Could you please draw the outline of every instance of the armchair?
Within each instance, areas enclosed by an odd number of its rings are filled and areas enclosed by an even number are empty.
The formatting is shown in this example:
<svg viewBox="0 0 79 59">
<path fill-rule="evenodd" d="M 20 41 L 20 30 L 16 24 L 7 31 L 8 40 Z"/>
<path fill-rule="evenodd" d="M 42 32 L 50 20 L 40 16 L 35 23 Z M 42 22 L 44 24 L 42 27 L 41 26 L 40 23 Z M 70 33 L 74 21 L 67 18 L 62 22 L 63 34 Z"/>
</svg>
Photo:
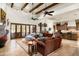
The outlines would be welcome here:
<svg viewBox="0 0 79 59">
<path fill-rule="evenodd" d="M 5 44 L 7 40 L 8 29 L 7 31 L 6 29 L 6 33 L 4 35 L 0 36 L 0 48 L 2 48 Z"/>
</svg>

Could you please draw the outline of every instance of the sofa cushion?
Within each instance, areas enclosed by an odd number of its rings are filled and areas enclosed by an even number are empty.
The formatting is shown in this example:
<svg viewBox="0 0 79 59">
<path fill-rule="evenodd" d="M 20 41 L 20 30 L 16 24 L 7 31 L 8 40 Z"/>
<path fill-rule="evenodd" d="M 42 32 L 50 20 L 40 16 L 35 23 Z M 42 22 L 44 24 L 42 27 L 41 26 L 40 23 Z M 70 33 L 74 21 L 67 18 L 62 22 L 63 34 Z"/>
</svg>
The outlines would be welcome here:
<svg viewBox="0 0 79 59">
<path fill-rule="evenodd" d="M 61 38 L 61 34 L 57 32 L 55 33 L 54 34 L 55 38 Z"/>
<path fill-rule="evenodd" d="M 39 37 L 43 37 L 43 33 L 39 33 Z"/>
<path fill-rule="evenodd" d="M 40 41 L 44 41 L 48 38 L 46 37 L 39 37 L 38 40 Z"/>
</svg>

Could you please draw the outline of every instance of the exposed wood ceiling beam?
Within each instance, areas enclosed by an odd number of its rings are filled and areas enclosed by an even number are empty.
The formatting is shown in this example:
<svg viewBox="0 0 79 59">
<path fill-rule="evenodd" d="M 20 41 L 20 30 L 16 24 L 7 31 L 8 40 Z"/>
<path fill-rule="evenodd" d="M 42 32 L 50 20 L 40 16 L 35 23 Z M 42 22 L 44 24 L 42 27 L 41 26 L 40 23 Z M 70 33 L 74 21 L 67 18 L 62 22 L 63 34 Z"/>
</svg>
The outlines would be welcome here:
<svg viewBox="0 0 79 59">
<path fill-rule="evenodd" d="M 25 3 L 21 9 L 22 10 L 29 4 L 27 3 Z"/>
<path fill-rule="evenodd" d="M 11 9 L 13 7 L 14 3 L 11 3 Z"/>
<path fill-rule="evenodd" d="M 41 13 L 41 12 L 50 8 L 60 3 L 54 3 L 50 5 L 37 12 L 35 13 L 37 14 Z"/>
<path fill-rule="evenodd" d="M 31 12 L 39 7 L 45 3 L 40 3 L 37 5 L 28 12 Z"/>
</svg>

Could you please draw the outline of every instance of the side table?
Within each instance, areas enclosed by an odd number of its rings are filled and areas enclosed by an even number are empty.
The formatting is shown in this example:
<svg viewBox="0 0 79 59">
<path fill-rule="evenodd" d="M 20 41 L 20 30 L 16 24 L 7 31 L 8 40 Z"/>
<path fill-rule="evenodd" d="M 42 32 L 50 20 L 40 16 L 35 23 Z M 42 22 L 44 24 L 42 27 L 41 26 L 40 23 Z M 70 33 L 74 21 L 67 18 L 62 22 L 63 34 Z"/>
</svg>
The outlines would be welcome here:
<svg viewBox="0 0 79 59">
<path fill-rule="evenodd" d="M 28 44 L 28 53 L 31 57 L 32 55 L 37 53 L 37 42 L 35 41 L 29 41 Z"/>
</svg>

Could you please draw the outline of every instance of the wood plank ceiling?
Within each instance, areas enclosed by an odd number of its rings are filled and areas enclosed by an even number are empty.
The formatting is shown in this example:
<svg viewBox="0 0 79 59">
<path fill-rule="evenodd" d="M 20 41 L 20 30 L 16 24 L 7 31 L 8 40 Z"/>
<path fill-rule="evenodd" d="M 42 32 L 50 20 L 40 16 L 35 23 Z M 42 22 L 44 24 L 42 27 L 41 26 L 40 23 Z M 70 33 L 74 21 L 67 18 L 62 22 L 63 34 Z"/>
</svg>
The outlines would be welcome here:
<svg viewBox="0 0 79 59">
<path fill-rule="evenodd" d="M 54 3 L 50 5 L 37 12 L 35 13 L 37 14 L 41 13 L 41 12 L 50 8 L 58 4 L 59 3 Z"/>
<path fill-rule="evenodd" d="M 29 4 L 27 3 L 25 3 L 21 9 L 22 10 Z"/>
<path fill-rule="evenodd" d="M 36 11 L 35 14 L 37 14 L 41 13 L 41 12 L 46 10 L 50 8 L 55 6 L 56 5 L 60 3 L 53 3 L 49 5 L 44 7 L 40 10 Z M 39 3 L 33 7 L 32 5 L 33 8 L 29 7 L 31 8 L 28 12 L 32 13 L 33 11 L 40 8 L 40 6 L 41 6 L 46 3 Z M 19 9 L 24 10 L 26 8 L 27 8 L 28 5 L 33 3 L 24 3 L 24 5 Z M 15 3 L 11 3 L 11 8 L 13 8 Z M 35 4 L 34 2 L 33 4 Z"/>
<path fill-rule="evenodd" d="M 37 5 L 28 12 L 31 12 L 42 5 L 44 4 L 42 3 L 40 3 Z"/>
<path fill-rule="evenodd" d="M 14 3 L 11 3 L 11 9 L 13 7 Z"/>
</svg>

